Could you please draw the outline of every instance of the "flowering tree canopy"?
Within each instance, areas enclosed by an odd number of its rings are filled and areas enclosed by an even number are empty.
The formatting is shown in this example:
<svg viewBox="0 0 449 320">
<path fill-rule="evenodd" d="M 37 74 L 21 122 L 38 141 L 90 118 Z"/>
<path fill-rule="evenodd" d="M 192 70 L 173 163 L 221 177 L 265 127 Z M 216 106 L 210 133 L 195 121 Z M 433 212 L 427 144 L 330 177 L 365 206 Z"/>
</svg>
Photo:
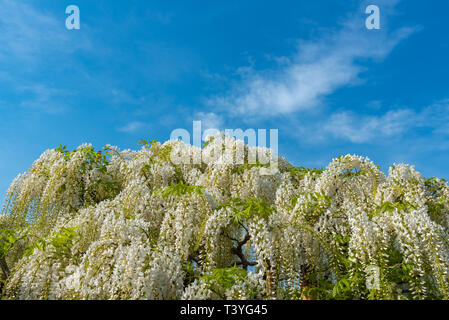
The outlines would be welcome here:
<svg viewBox="0 0 449 320">
<path fill-rule="evenodd" d="M 449 297 L 449 245 L 448 241 L 449 185 L 442 179 L 425 179 L 411 166 L 401 164 L 390 167 L 387 176 L 367 158 L 350 155 L 334 159 L 325 170 L 298 168 L 279 157 L 276 171 L 270 175 L 263 174 L 267 166 L 261 162 L 239 164 L 232 160 L 241 147 L 246 159 L 251 152 L 274 158 L 272 150 L 244 145 L 243 141 L 225 137 L 210 140 L 202 150 L 179 141 L 144 142 L 140 151 L 123 150 L 109 146 L 97 152 L 89 145 L 83 145 L 71 152 L 62 147 L 44 152 L 26 173 L 19 175 L 10 186 L 0 218 L 0 286 L 3 299 L 441 299 Z M 189 156 L 218 149 L 224 150 L 220 157 L 204 157 L 199 164 L 175 164 L 170 156 L 174 151 Z"/>
</svg>

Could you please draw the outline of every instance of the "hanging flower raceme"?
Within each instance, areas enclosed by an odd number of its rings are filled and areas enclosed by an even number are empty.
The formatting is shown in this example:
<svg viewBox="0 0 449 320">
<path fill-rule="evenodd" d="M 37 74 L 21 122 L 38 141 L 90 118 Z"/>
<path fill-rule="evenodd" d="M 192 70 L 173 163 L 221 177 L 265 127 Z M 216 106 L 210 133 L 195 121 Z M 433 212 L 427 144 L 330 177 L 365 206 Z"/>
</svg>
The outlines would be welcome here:
<svg viewBox="0 0 449 320">
<path fill-rule="evenodd" d="M 270 170 L 266 160 L 274 160 L 274 152 L 266 148 L 251 147 L 226 135 L 219 134 L 208 138 L 203 150 L 176 140 L 167 142 L 141 141 L 142 147 L 139 151 L 123 150 L 110 145 L 99 151 L 86 144 L 70 152 L 63 146 L 44 152 L 28 171 L 15 179 L 8 190 L 0 221 L 0 291 L 5 299 L 372 299 L 434 299 L 449 298 L 449 186 L 445 180 L 436 178 L 425 179 L 411 166 L 400 164 L 390 167 L 387 176 L 367 158 L 350 155 L 334 159 L 325 170 L 291 166 L 284 158 L 277 159 L 276 170 Z"/>
</svg>

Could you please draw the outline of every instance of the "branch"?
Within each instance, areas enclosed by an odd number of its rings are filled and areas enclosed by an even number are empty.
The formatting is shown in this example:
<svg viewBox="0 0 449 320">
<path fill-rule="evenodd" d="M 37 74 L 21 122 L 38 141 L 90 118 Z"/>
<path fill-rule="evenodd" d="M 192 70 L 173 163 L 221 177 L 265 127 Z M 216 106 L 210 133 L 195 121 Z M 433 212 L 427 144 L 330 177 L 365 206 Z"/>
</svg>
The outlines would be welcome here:
<svg viewBox="0 0 449 320">
<path fill-rule="evenodd" d="M 6 281 L 6 278 L 7 280 L 10 274 L 10 271 L 8 267 L 7 263 L 5 259 L 6 258 L 2 256 L 1 258 L 0 256 L 0 266 L 3 272 Z"/>
<path fill-rule="evenodd" d="M 231 240 L 236 242 L 237 243 L 237 247 L 232 248 L 231 251 L 233 254 L 237 255 L 237 257 L 241 260 L 236 264 L 238 265 L 242 265 L 245 270 L 247 270 L 249 265 L 250 266 L 254 266 L 258 263 L 254 262 L 248 261 L 243 253 L 243 246 L 250 240 L 250 236 L 249 233 L 246 233 L 245 238 L 241 241 L 230 236 L 226 234 L 224 234 L 225 236 Z"/>
</svg>

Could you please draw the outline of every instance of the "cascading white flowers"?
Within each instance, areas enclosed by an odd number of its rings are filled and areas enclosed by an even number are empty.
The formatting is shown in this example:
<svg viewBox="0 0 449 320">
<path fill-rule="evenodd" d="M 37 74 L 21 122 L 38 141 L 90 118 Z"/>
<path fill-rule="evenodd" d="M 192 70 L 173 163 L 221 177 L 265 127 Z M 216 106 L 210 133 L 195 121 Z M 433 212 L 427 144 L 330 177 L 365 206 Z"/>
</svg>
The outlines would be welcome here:
<svg viewBox="0 0 449 320">
<path fill-rule="evenodd" d="M 449 185 L 442 179 L 425 179 L 411 166 L 402 164 L 391 166 L 387 176 L 367 158 L 349 155 L 334 159 L 325 170 L 297 168 L 279 157 L 277 169 L 267 176 L 265 161 L 247 163 L 251 155 L 258 155 L 258 160 L 272 159 L 272 150 L 246 146 L 242 141 L 220 135 L 209 138 L 205 147 L 201 149 L 176 141 L 146 143 L 138 152 L 110 146 L 97 152 L 88 144 L 69 152 L 62 147 L 44 152 L 26 173 L 19 175 L 10 186 L 0 218 L 0 285 L 4 299 L 444 299 L 449 298 Z M 371 270 L 376 270 L 374 286 L 370 285 Z M 179 162 L 201 157 L 201 162 Z"/>
</svg>

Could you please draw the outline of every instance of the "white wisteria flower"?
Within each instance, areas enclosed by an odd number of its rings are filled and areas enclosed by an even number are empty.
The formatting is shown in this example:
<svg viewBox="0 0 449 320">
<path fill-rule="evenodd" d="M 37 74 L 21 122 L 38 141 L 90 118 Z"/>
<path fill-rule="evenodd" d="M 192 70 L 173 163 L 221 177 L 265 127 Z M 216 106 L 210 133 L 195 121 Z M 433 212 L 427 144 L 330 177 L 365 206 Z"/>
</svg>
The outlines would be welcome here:
<svg viewBox="0 0 449 320">
<path fill-rule="evenodd" d="M 109 145 L 97 152 L 87 143 L 70 152 L 63 147 L 45 151 L 26 173 L 18 175 L 8 190 L 0 221 L 0 291 L 4 299 L 438 299 L 449 298 L 449 186 L 445 180 L 436 178 L 426 179 L 412 166 L 396 163 L 385 174 L 367 158 L 351 155 L 334 158 L 326 169 L 293 168 L 284 158 L 277 159 L 278 170 L 269 175 L 265 174 L 267 159 L 273 159 L 273 150 L 246 146 L 242 141 L 218 134 L 208 138 L 205 148 L 200 149 L 180 141 L 146 142 L 139 151 L 123 150 Z M 376 271 L 375 287 L 368 283 L 373 267 Z M 248 162 L 255 154 L 258 161 Z"/>
</svg>

